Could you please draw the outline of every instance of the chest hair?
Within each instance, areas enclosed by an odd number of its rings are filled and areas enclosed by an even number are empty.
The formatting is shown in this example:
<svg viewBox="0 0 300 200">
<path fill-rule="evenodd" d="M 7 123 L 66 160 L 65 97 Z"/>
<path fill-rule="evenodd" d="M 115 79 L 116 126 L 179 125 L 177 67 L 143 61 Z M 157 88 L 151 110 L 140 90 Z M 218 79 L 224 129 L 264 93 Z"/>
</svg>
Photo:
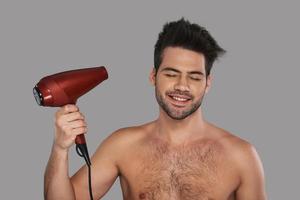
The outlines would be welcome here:
<svg viewBox="0 0 300 200">
<path fill-rule="evenodd" d="M 143 156 L 142 163 L 139 172 L 141 179 L 141 186 L 140 199 L 158 200 L 171 199 L 191 200 L 195 199 L 200 200 L 210 199 L 209 196 L 218 180 L 218 170 L 221 147 L 218 143 L 209 140 L 205 141 L 201 141 L 187 146 L 181 146 L 174 148 L 170 147 L 167 143 L 154 141 L 150 142 L 144 149 L 142 152 Z"/>
</svg>

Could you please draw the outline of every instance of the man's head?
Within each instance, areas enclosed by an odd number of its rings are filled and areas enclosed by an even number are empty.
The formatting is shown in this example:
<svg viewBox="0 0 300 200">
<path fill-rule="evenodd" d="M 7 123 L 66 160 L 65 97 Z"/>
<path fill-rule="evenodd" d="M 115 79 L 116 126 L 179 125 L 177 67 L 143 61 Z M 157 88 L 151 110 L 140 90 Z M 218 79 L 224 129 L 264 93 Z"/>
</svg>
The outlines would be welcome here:
<svg viewBox="0 0 300 200">
<path fill-rule="evenodd" d="M 160 34 L 157 42 L 155 46 L 155 66 L 150 75 L 150 81 L 155 86 L 156 98 L 161 108 L 173 119 L 180 120 L 187 117 L 193 113 L 200 107 L 205 93 L 207 93 L 211 84 L 211 80 L 210 71 L 213 63 L 218 56 L 225 52 L 222 48 L 218 46 L 216 42 L 205 29 L 195 24 L 191 24 L 183 19 L 179 20 L 179 21 L 167 23 Z"/>
<path fill-rule="evenodd" d="M 205 64 L 206 76 L 209 75 L 214 62 L 219 56 L 225 53 L 225 50 L 221 48 L 210 34 L 205 28 L 200 26 L 197 24 L 192 24 L 188 21 L 182 18 L 180 20 L 167 23 L 164 26 L 162 32 L 159 33 L 158 39 L 155 45 L 154 56 L 154 66 L 157 71 L 163 59 L 164 52 L 165 48 L 170 47 L 179 47 L 197 52 L 203 54 L 205 58 Z"/>
</svg>

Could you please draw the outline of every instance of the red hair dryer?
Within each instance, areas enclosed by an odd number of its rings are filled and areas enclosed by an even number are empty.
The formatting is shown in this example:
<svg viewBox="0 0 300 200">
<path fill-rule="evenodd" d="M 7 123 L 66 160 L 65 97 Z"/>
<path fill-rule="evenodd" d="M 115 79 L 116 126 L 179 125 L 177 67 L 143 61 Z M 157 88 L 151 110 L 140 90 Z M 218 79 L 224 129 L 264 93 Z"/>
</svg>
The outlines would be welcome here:
<svg viewBox="0 0 300 200">
<path fill-rule="evenodd" d="M 96 86 L 100 83 L 108 78 L 108 74 L 104 66 L 100 67 L 88 68 L 68 71 L 63 72 L 44 77 L 39 81 L 33 89 L 33 93 L 37 103 L 42 106 L 59 107 L 63 106 L 67 104 L 76 104 L 78 98 Z M 87 164 L 91 165 L 84 135 L 82 134 L 77 136 L 75 141 L 76 145 L 76 150 L 79 155 L 84 158 Z"/>
</svg>

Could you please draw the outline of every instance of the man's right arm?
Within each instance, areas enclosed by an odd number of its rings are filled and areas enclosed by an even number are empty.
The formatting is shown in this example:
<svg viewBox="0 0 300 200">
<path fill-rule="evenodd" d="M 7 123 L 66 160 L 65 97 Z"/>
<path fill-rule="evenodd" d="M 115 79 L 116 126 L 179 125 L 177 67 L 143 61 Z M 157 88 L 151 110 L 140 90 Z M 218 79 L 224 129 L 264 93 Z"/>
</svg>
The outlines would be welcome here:
<svg viewBox="0 0 300 200">
<path fill-rule="evenodd" d="M 72 184 L 71 184 L 68 173 L 68 152 L 60 149 L 54 146 L 53 146 L 51 154 L 45 171 L 44 182 L 44 198 L 47 200 L 57 199 L 72 200 L 76 200 L 75 195 Z"/>
<path fill-rule="evenodd" d="M 44 179 L 44 198 L 48 200 L 56 199 L 71 200 L 75 200 L 75 193 L 69 177 L 68 170 L 68 150 L 74 143 L 76 136 L 80 134 L 86 133 L 87 129 L 86 123 L 83 116 L 79 111 L 78 107 L 74 105 L 66 105 L 58 110 L 55 115 L 55 135 L 51 153 L 45 172 Z"/>
<path fill-rule="evenodd" d="M 78 199 L 82 200 L 86 199 L 89 200 L 88 177 L 87 169 L 86 165 L 79 169 L 70 179 L 68 172 L 68 149 L 74 144 L 76 136 L 87 132 L 87 126 L 83 116 L 79 111 L 78 107 L 74 105 L 67 105 L 58 110 L 55 117 L 55 122 L 56 128 L 54 141 L 51 154 L 46 168 L 44 180 L 44 195 L 46 200 L 73 200 Z M 93 195 L 94 199 L 99 199 L 108 191 L 118 176 L 119 172 L 117 166 L 116 160 L 118 160 L 119 154 L 118 148 L 122 145 L 118 139 L 118 130 L 116 133 L 112 134 L 102 142 L 91 159 L 92 183 Z"/>
</svg>

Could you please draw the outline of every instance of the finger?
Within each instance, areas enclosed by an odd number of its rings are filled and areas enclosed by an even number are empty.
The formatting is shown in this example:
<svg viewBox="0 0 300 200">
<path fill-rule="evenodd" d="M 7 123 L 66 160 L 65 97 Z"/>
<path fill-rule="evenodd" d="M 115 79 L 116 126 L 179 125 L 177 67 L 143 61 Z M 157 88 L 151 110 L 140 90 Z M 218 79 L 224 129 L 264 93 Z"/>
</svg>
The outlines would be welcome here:
<svg viewBox="0 0 300 200">
<path fill-rule="evenodd" d="M 68 104 L 64 106 L 63 105 L 63 110 L 64 114 L 75 112 L 79 111 L 79 107 L 74 104 Z"/>
<path fill-rule="evenodd" d="M 72 135 L 77 135 L 75 136 L 82 134 L 86 134 L 87 132 L 87 127 L 78 127 L 80 128 L 76 128 L 72 129 Z"/>
<path fill-rule="evenodd" d="M 56 114 L 58 116 L 74 112 L 78 111 L 79 109 L 76 105 L 72 104 L 68 104 L 64 106 L 59 109 Z"/>
<path fill-rule="evenodd" d="M 77 120 L 73 121 L 69 123 L 69 127 L 75 129 L 75 128 L 86 127 L 87 125 L 85 121 L 83 120 Z"/>
<path fill-rule="evenodd" d="M 75 112 L 79 110 L 79 109 L 76 105 L 70 104 L 68 104 L 58 109 L 56 113 L 56 117 L 72 112 Z"/>
<path fill-rule="evenodd" d="M 78 112 L 72 112 L 74 113 L 65 114 L 63 117 L 64 120 L 68 122 L 74 121 L 77 120 L 84 120 L 84 115 L 82 113 Z"/>
</svg>

